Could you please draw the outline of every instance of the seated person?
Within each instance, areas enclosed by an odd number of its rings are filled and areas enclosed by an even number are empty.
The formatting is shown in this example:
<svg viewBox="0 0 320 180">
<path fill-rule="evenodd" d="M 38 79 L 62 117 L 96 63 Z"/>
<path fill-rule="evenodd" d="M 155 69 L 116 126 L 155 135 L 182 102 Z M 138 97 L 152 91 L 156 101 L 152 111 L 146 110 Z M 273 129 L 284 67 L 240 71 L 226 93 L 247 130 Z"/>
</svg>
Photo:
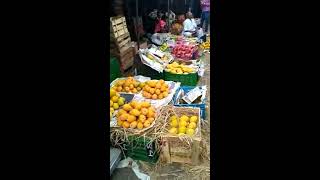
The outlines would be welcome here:
<svg viewBox="0 0 320 180">
<path fill-rule="evenodd" d="M 183 35 L 189 37 L 193 36 L 191 35 L 196 35 L 197 27 L 195 20 L 193 17 L 192 13 L 190 12 L 189 12 L 186 14 L 186 18 L 184 22 L 183 23 L 184 28 L 183 29 Z"/>
<path fill-rule="evenodd" d="M 155 29 L 154 33 L 165 33 L 166 29 L 165 30 L 166 25 L 165 18 L 164 20 L 164 15 L 161 13 L 159 13 L 156 21 Z"/>
</svg>

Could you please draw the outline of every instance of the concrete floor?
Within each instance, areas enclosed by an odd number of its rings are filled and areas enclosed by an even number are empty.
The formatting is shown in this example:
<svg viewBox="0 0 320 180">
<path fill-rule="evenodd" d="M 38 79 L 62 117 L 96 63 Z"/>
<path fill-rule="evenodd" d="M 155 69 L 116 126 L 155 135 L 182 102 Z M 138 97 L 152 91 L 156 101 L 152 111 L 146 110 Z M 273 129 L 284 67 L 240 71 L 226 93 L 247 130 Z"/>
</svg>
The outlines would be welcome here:
<svg viewBox="0 0 320 180">
<path fill-rule="evenodd" d="M 196 179 L 194 180 L 210 179 L 210 156 L 208 160 L 207 157 L 201 159 L 201 164 L 196 166 L 192 166 L 180 164 L 172 163 L 174 164 L 168 164 L 159 168 L 159 167 L 155 170 L 153 166 L 143 162 L 138 162 L 141 171 L 149 175 L 152 180 L 180 180 L 178 179 L 185 180 L 191 180 Z M 205 150 L 205 154 L 210 154 L 210 54 L 206 53 L 204 58 L 205 66 L 205 72 L 203 77 L 199 80 L 198 84 L 199 86 L 206 85 L 208 89 L 207 94 L 207 99 L 206 106 L 207 104 L 206 118 L 205 122 L 202 126 L 202 138 Z M 134 180 L 135 179 L 134 175 L 127 175 L 133 171 L 128 171 L 128 169 L 116 169 L 111 179 L 114 180 L 130 179 Z"/>
</svg>

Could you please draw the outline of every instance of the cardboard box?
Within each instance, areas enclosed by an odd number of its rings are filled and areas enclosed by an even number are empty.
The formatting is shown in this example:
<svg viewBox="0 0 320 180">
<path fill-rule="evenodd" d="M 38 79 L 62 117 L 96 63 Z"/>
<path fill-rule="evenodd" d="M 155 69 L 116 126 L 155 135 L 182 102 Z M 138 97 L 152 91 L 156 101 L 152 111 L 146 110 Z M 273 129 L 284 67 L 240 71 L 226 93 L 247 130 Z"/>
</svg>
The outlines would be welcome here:
<svg viewBox="0 0 320 180">
<path fill-rule="evenodd" d="M 147 42 L 140 42 L 140 49 L 144 49 L 148 48 L 148 46 Z"/>
</svg>

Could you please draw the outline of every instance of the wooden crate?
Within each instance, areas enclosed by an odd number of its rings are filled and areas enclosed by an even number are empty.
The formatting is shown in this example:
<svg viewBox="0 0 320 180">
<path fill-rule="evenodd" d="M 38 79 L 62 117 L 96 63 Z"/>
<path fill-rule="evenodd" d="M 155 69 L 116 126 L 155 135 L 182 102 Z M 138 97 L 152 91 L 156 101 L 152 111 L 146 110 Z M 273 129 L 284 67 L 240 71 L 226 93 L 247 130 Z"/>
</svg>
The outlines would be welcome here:
<svg viewBox="0 0 320 180">
<path fill-rule="evenodd" d="M 196 133 L 192 138 L 192 142 L 189 146 L 187 142 L 180 139 L 179 136 L 175 136 L 168 134 L 162 137 L 162 144 L 161 159 L 166 162 L 169 163 L 174 163 L 172 162 L 181 163 L 185 163 L 195 165 L 199 164 L 200 160 L 200 153 L 201 131 L 200 112 L 200 108 L 186 107 L 174 107 L 174 110 L 178 116 L 181 116 L 180 112 L 184 111 L 183 113 L 189 116 L 195 115 L 198 116 L 198 125 Z"/>
<path fill-rule="evenodd" d="M 122 58 L 128 54 L 133 53 L 134 55 L 134 50 L 132 49 L 132 45 L 131 47 L 129 43 L 128 45 L 127 45 L 122 48 L 121 47 L 121 51 L 115 47 L 112 49 L 110 49 L 110 54 L 116 56 L 114 57 L 118 57 Z"/>
<path fill-rule="evenodd" d="M 126 21 L 125 17 L 119 16 L 121 17 L 111 17 L 110 20 L 110 29 L 111 37 L 113 37 L 118 38 L 118 37 L 126 34 L 129 33 L 128 30 L 126 23 Z"/>
<path fill-rule="evenodd" d="M 120 68 L 122 72 L 123 72 L 133 66 L 134 62 L 134 55 L 133 50 L 132 48 L 128 48 L 127 50 L 121 53 L 116 50 L 110 50 L 110 54 L 114 56 L 119 60 L 120 64 Z"/>
</svg>

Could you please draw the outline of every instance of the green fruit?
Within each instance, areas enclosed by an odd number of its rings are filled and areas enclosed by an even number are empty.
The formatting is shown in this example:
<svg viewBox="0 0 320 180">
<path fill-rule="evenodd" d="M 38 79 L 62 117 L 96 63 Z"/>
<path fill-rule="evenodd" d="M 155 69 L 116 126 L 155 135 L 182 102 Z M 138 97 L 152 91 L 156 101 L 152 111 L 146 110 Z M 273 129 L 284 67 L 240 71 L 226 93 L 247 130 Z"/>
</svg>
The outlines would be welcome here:
<svg viewBox="0 0 320 180">
<path fill-rule="evenodd" d="M 124 105 L 124 100 L 123 99 L 119 99 L 118 102 L 119 107 L 120 106 Z"/>
<path fill-rule="evenodd" d="M 115 110 L 119 108 L 119 107 L 118 103 L 114 103 L 113 106 L 113 107 Z"/>
</svg>

